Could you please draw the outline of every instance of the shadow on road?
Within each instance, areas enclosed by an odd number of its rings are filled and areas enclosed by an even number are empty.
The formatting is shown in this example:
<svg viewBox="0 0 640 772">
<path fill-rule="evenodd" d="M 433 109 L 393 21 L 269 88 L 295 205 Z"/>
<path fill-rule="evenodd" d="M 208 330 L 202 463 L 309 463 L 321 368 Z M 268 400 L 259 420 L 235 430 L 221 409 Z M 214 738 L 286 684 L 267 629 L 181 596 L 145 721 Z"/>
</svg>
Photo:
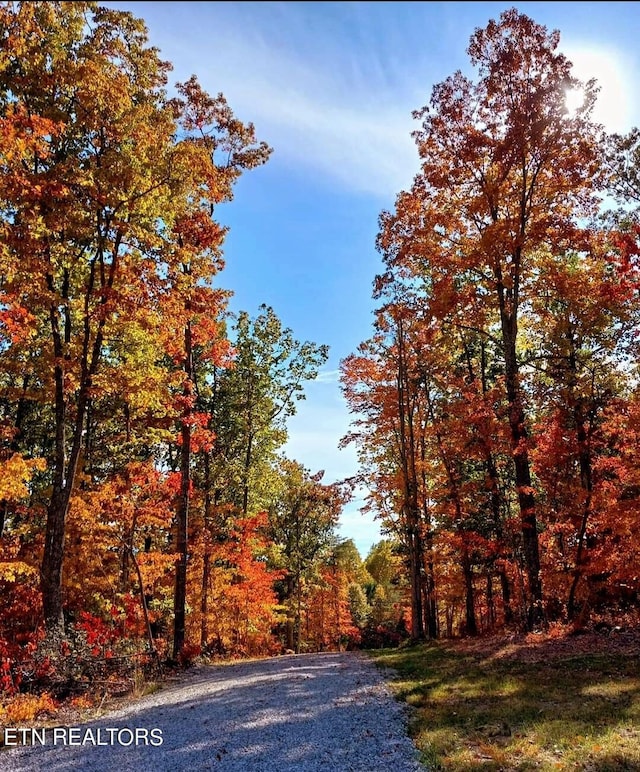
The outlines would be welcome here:
<svg viewBox="0 0 640 772">
<path fill-rule="evenodd" d="M 0 755 L 0 768 L 11 771 L 114 770 L 219 770 L 223 772 L 295 772 L 364 770 L 419 770 L 412 746 L 404 732 L 400 707 L 389 698 L 373 665 L 356 653 L 329 653 L 292 656 L 206 668 L 187 675 L 186 679 L 109 716 L 74 728 L 72 738 L 77 745 L 62 744 L 70 738 L 59 729 L 56 746 L 51 728 L 46 735 L 46 745 L 3 751 Z"/>
</svg>

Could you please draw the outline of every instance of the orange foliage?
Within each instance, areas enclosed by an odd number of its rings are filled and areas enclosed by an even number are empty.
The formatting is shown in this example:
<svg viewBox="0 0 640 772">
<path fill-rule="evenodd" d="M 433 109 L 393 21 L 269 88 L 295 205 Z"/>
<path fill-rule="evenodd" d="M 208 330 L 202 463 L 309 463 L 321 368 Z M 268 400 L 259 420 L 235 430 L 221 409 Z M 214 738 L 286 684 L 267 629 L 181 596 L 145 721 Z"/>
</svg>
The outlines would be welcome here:
<svg viewBox="0 0 640 772">
<path fill-rule="evenodd" d="M 0 707 L 0 717 L 8 726 L 16 726 L 25 725 L 37 719 L 47 716 L 55 715 L 59 704 L 46 692 L 39 695 L 21 694 L 13 698 L 4 708 Z"/>
<path fill-rule="evenodd" d="M 282 576 L 282 572 L 270 569 L 264 557 L 267 542 L 262 532 L 267 522 L 266 511 L 235 520 L 229 536 L 223 543 L 204 539 L 194 543 L 195 554 L 190 575 L 189 596 L 194 611 L 189 615 L 187 637 L 192 642 L 198 640 L 203 623 L 202 612 L 195 614 L 195 609 L 201 609 L 203 588 L 202 583 L 205 555 L 210 567 L 206 590 L 208 597 L 208 609 L 205 625 L 210 634 L 203 644 L 218 652 L 262 654 L 272 651 L 275 645 L 272 635 L 272 628 L 276 621 L 277 598 L 274 591 L 274 582 Z"/>
</svg>

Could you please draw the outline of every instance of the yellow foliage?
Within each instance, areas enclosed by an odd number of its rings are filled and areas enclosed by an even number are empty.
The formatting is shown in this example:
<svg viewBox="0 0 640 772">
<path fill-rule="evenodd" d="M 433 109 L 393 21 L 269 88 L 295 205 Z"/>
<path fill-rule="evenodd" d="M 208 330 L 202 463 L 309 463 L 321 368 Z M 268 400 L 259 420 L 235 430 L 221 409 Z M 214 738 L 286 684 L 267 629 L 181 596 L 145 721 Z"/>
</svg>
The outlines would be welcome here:
<svg viewBox="0 0 640 772">
<path fill-rule="evenodd" d="M 70 706 L 77 710 L 85 710 L 94 707 L 94 700 L 88 695 L 82 695 L 74 697 L 70 700 Z"/>
<path fill-rule="evenodd" d="M 46 465 L 44 459 L 26 460 L 20 454 L 16 453 L 12 457 L 5 461 L 0 461 L 0 500 L 17 501 L 28 496 L 29 492 L 27 486 L 33 475 L 36 470 L 43 470 Z"/>
<path fill-rule="evenodd" d="M 9 582 L 13 582 L 20 578 L 34 577 L 38 575 L 38 572 L 36 568 L 22 561 L 0 561 L 0 580 Z"/>
</svg>

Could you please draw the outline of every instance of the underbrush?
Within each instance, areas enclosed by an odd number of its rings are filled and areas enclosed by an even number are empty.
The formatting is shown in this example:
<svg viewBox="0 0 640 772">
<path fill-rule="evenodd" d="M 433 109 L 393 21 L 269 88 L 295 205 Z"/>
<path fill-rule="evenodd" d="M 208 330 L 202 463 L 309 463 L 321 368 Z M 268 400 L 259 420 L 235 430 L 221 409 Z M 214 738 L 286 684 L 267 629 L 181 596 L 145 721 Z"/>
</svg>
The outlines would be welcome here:
<svg viewBox="0 0 640 772">
<path fill-rule="evenodd" d="M 92 619 L 87 618 L 81 624 L 69 629 L 63 639 L 48 638 L 40 634 L 17 644 L 15 639 L 10 644 L 0 638 L 0 726 L 34 725 L 61 718 L 78 719 L 90 717 L 100 708 L 115 699 L 127 696 L 143 696 L 169 673 L 190 663 L 194 652 L 186 651 L 178 662 L 170 664 L 156 653 L 152 655 L 142 640 L 108 638 Z"/>
</svg>

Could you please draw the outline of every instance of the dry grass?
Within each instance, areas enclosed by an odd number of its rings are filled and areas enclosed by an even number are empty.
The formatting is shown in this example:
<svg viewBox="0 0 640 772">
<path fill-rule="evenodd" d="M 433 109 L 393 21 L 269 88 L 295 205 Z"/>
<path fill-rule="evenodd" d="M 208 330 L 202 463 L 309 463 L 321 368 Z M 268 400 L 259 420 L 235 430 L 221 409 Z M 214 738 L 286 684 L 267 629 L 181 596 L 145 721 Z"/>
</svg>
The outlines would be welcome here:
<svg viewBox="0 0 640 772">
<path fill-rule="evenodd" d="M 411 732 L 427 764 L 433 769 L 460 772 L 475 770 L 580 770 L 591 772 L 640 771 L 640 632 L 603 635 L 553 637 L 541 635 L 510 639 L 498 638 L 429 644 L 397 650 L 371 652 L 380 666 L 393 668 L 392 685 L 398 698 L 413 706 Z"/>
</svg>

